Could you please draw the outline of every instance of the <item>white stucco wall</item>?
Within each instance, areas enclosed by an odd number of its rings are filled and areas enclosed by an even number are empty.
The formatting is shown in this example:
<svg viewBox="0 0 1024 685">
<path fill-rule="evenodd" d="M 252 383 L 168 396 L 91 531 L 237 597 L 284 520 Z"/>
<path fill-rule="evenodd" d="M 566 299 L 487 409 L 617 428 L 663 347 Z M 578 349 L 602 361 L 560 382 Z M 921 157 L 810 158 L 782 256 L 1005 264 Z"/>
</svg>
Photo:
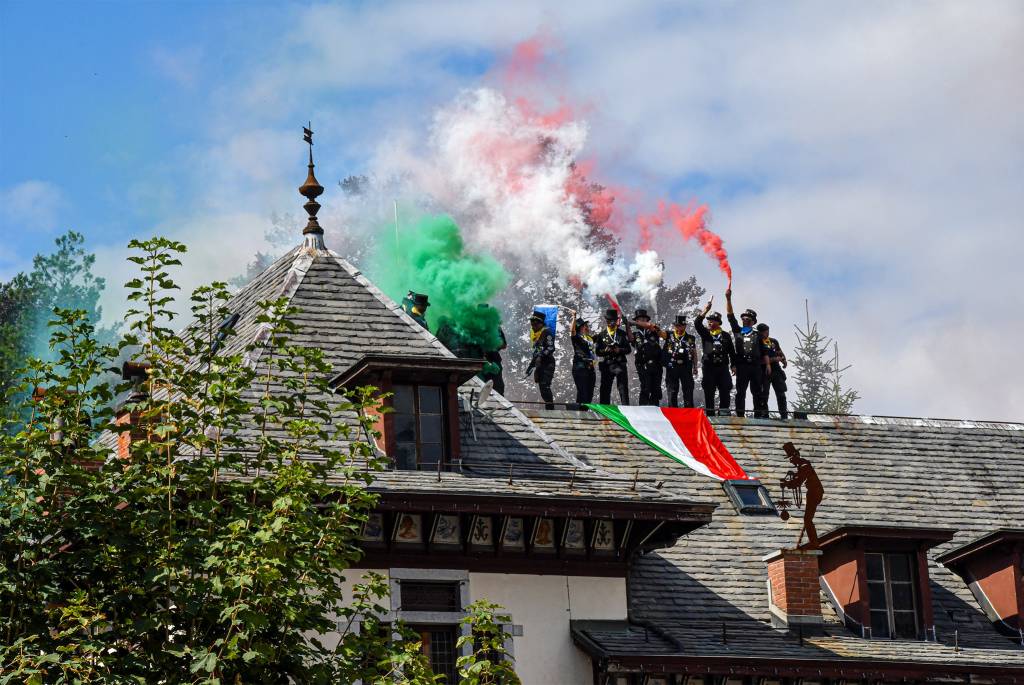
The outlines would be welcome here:
<svg viewBox="0 0 1024 685">
<path fill-rule="evenodd" d="M 616 578 L 480 573 L 470 573 L 470 596 L 472 600 L 485 599 L 503 606 L 512 617 L 514 625 L 522 626 L 523 634 L 513 638 L 516 670 L 524 685 L 590 685 L 593 681 L 591 660 L 572 643 L 569 625 L 571 619 L 625 620 L 626 616 L 626 587 L 624 578 Z"/>
<path fill-rule="evenodd" d="M 572 643 L 569 622 L 574 619 L 622 620 L 626 618 L 626 587 L 624 578 L 617 578 L 485 573 L 469 573 L 469 601 L 484 599 L 503 606 L 515 626 L 522 626 L 522 635 L 513 637 L 513 650 L 517 674 L 525 685 L 591 685 L 593 676 L 590 659 Z M 362 581 L 363 570 L 348 570 L 343 588 L 346 602 L 351 601 L 353 585 Z M 444 574 L 444 571 L 417 571 L 411 570 L 395 570 L 399 577 L 409 574 Z M 323 636 L 325 644 L 333 646 L 338 638 L 337 633 Z M 393 574 L 387 569 L 375 569 L 388 579 Z"/>
<path fill-rule="evenodd" d="M 354 591 L 354 585 L 366 582 L 363 577 L 364 574 L 374 572 L 382 575 L 388 580 L 390 572 L 386 569 L 349 569 L 344 574 L 345 579 L 341 586 L 344 599 L 343 603 L 346 607 L 351 604 Z M 333 648 L 337 645 L 340 635 L 337 631 L 320 636 L 322 641 L 328 648 Z M 383 598 L 382 603 L 387 609 L 390 601 L 388 598 Z M 344 629 L 345 625 L 340 627 Z"/>
</svg>

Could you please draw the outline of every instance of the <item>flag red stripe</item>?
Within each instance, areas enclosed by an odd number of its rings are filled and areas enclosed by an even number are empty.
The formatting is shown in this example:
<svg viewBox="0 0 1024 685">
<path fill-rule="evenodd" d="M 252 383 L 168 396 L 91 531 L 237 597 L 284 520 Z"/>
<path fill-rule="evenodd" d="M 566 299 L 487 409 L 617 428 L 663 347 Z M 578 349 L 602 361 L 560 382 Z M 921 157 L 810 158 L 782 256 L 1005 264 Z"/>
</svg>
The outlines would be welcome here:
<svg viewBox="0 0 1024 685">
<path fill-rule="evenodd" d="M 695 408 L 661 408 L 662 412 L 686 446 L 693 458 L 700 462 L 717 475 L 726 480 L 747 480 L 749 477 L 721 441 L 703 410 Z"/>
</svg>

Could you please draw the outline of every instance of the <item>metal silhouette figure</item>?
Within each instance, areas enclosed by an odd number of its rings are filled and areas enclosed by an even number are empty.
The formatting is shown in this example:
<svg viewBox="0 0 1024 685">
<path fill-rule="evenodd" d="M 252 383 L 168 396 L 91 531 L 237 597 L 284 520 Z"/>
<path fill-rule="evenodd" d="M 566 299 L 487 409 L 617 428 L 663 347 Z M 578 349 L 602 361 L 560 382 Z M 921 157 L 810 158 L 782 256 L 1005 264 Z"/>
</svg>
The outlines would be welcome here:
<svg viewBox="0 0 1024 685">
<path fill-rule="evenodd" d="M 792 442 L 785 442 L 783 449 L 796 470 L 787 472 L 786 476 L 780 482 L 784 494 L 779 503 L 781 519 L 786 520 L 791 516 L 788 510 L 791 504 L 795 510 L 803 503 L 804 507 L 803 524 L 797 544 L 800 548 L 805 531 L 808 539 L 805 549 L 818 549 L 818 538 L 813 521 L 815 513 L 823 498 L 824 489 L 811 462 L 801 457 L 800 452 Z M 792 490 L 792 501 L 786 499 L 786 489 Z M 806 490 L 806 497 L 802 497 L 801 486 Z"/>
</svg>

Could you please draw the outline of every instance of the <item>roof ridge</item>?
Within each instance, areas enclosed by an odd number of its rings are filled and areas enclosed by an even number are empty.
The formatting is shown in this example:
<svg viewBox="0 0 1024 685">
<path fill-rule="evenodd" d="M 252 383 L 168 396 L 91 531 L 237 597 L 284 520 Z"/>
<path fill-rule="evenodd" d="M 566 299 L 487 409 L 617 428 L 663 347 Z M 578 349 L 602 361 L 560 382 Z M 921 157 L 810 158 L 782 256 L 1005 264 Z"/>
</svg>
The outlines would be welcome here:
<svg viewBox="0 0 1024 685">
<path fill-rule="evenodd" d="M 835 424 L 850 423 L 859 423 L 867 425 L 917 427 L 988 429 L 1016 431 L 1024 430 L 1024 422 L 1014 422 L 920 417 L 850 414 L 837 415 L 833 414 L 808 414 L 807 421 L 814 423 L 831 423 Z"/>
<path fill-rule="evenodd" d="M 274 295 L 273 299 L 285 298 L 290 302 L 313 263 L 319 251 L 300 245 L 286 253 L 279 261 L 292 257 L 292 264 Z M 259 343 L 265 341 L 270 335 L 272 328 L 270 322 L 263 322 L 257 327 L 252 339 L 252 349 L 244 354 L 244 363 L 251 368 L 256 367 L 264 349 Z M 255 279 L 247 286 L 259 279 Z"/>
</svg>

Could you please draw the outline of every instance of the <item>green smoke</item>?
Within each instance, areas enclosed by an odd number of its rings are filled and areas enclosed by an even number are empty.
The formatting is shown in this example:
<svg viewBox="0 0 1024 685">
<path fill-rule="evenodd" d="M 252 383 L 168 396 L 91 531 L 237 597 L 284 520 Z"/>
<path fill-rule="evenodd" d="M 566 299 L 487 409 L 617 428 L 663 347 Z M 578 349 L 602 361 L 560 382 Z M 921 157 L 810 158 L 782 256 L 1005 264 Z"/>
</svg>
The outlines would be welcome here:
<svg viewBox="0 0 1024 685">
<path fill-rule="evenodd" d="M 409 290 L 428 295 L 430 305 L 426 317 L 431 330 L 437 333 L 449 328 L 457 339 L 485 350 L 494 350 L 500 346 L 500 314 L 495 307 L 480 308 L 478 304 L 487 303 L 507 286 L 509 275 L 502 265 L 490 256 L 467 253 L 458 227 L 450 217 L 443 215 L 421 217 L 412 225 L 405 224 L 396 232 L 393 225 L 383 229 L 378 235 L 387 239 L 379 239 L 369 261 L 369 272 L 373 281 L 393 299 L 400 302 Z"/>
</svg>

